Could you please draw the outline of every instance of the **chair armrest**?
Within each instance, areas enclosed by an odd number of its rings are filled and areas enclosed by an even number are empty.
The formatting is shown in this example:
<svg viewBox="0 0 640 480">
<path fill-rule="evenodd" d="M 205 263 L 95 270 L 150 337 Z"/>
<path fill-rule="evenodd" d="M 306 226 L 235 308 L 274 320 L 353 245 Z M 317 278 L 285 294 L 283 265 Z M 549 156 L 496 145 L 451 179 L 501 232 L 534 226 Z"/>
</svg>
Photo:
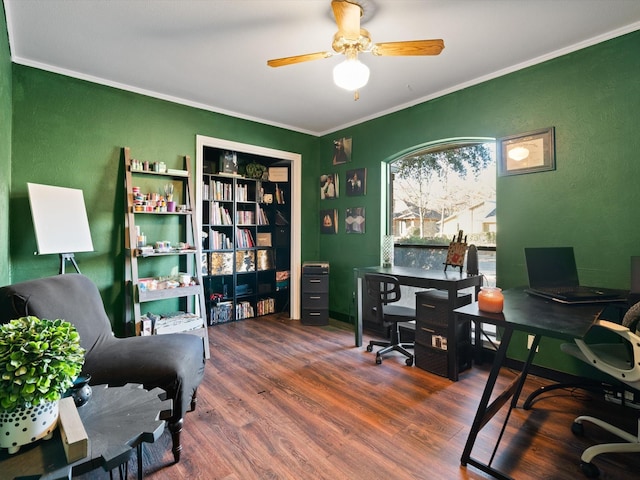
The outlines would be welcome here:
<svg viewBox="0 0 640 480">
<path fill-rule="evenodd" d="M 588 344 L 581 339 L 575 339 L 575 343 L 591 365 L 625 383 L 629 383 L 640 382 L 640 368 L 638 364 L 640 357 L 640 337 L 624 326 L 619 324 L 604 320 L 598 320 L 594 325 L 604 328 L 614 333 L 623 339 L 625 343 L 601 344 Z M 631 354 L 631 358 L 627 357 Z"/>
<path fill-rule="evenodd" d="M 629 328 L 626 327 L 620 324 L 615 323 L 607 320 L 602 319 L 598 319 L 593 325 L 598 326 L 605 328 L 614 332 L 620 335 L 621 333 L 626 332 L 630 332 Z M 625 338 L 627 336 L 621 335 Z"/>
</svg>

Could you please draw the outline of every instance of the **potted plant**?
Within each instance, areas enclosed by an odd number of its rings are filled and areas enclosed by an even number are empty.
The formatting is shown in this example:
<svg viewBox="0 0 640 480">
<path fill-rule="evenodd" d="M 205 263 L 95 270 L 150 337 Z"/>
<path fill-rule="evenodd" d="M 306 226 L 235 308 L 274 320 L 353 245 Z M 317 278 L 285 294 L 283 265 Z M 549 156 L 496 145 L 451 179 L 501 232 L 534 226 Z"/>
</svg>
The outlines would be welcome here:
<svg viewBox="0 0 640 480">
<path fill-rule="evenodd" d="M 245 169 L 246 175 L 250 178 L 255 179 L 259 179 L 257 180 L 263 179 L 264 174 L 267 172 L 267 168 L 263 165 L 256 162 L 252 162 L 247 165 Z"/>
<path fill-rule="evenodd" d="M 9 453 L 15 453 L 21 446 L 51 434 L 55 427 L 58 415 L 58 402 L 61 397 L 71 386 L 81 371 L 84 360 L 84 350 L 80 345 L 80 337 L 73 324 L 60 319 L 54 320 L 42 319 L 32 316 L 28 316 L 13 320 L 0 326 L 0 447 L 9 449 Z"/>
</svg>

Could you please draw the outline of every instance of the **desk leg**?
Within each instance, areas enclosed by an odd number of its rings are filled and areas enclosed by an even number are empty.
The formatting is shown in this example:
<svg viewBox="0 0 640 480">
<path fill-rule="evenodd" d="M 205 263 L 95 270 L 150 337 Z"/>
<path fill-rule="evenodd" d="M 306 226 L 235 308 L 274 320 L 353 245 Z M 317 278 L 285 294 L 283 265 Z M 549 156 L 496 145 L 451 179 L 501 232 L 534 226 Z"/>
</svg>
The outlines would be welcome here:
<svg viewBox="0 0 640 480">
<path fill-rule="evenodd" d="M 498 350 L 470 432 L 461 460 L 462 466 L 469 464 L 501 480 L 510 480 L 510 477 L 491 467 L 494 458 L 503 435 L 512 410 L 516 407 L 530 367 L 540 340 L 540 335 L 535 336 L 525 363 L 521 372 L 504 391 L 499 394 L 490 405 L 489 401 L 502 365 L 514 330 L 509 328 L 505 330 Z M 471 457 L 471 452 L 478 434 L 484 426 L 501 408 L 510 397 L 511 399 L 509 409 L 488 464 L 483 463 Z"/>
<path fill-rule="evenodd" d="M 499 348 L 497 352 L 484 390 L 461 458 L 461 464 L 464 466 L 470 464 L 483 471 L 490 474 L 496 478 L 503 479 L 510 478 L 494 470 L 489 466 L 482 463 L 472 458 L 471 453 L 477 437 L 480 431 L 483 427 L 497 412 L 507 399 L 499 397 L 490 405 L 489 404 L 499 373 L 505 358 L 506 354 L 513 332 L 513 328 L 505 328 Z"/>
<path fill-rule="evenodd" d="M 362 346 L 363 328 L 362 305 L 363 293 L 363 289 L 362 285 L 363 281 L 361 277 L 357 276 L 356 281 L 357 292 L 356 303 L 355 309 L 356 307 L 355 332 L 355 346 L 358 347 Z"/>
</svg>

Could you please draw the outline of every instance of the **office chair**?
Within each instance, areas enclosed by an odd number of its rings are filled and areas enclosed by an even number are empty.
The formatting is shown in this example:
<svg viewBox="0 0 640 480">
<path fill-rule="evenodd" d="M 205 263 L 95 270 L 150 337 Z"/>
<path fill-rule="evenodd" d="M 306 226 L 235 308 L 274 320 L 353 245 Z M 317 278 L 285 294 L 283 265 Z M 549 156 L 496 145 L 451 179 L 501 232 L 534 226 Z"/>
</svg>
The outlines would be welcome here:
<svg viewBox="0 0 640 480">
<path fill-rule="evenodd" d="M 635 390 L 640 390 L 640 331 L 637 330 L 640 319 L 640 303 L 637 303 L 628 310 L 623 319 L 622 325 L 605 320 L 598 319 L 594 325 L 621 336 L 622 342 L 612 343 L 588 344 L 581 339 L 575 339 L 575 344 L 561 344 L 562 351 L 570 354 L 606 373 L 613 377 L 623 384 Z M 584 432 L 583 422 L 589 422 L 622 439 L 626 443 L 615 443 L 601 444 L 589 447 L 582 453 L 580 467 L 584 474 L 591 479 L 599 476 L 599 469 L 591 462 L 595 456 L 605 453 L 640 453 L 640 417 L 638 421 L 638 429 L 635 436 L 592 416 L 578 416 L 572 424 L 572 432 L 577 435 L 582 436 Z"/>
<path fill-rule="evenodd" d="M 376 364 L 382 364 L 382 355 L 392 351 L 398 351 L 407 357 L 405 362 L 407 366 L 412 366 L 414 361 L 414 355 L 405 348 L 413 348 L 413 344 L 400 343 L 400 324 L 407 328 L 415 330 L 415 321 L 416 313 L 414 308 L 390 304 L 398 302 L 401 298 L 400 283 L 396 277 L 384 274 L 365 274 L 365 281 L 367 294 L 374 303 L 372 310 L 378 323 L 386 328 L 391 326 L 391 342 L 371 340 L 366 348 L 367 352 L 373 352 L 373 346 L 382 346 L 383 348 L 376 352 Z"/>
</svg>

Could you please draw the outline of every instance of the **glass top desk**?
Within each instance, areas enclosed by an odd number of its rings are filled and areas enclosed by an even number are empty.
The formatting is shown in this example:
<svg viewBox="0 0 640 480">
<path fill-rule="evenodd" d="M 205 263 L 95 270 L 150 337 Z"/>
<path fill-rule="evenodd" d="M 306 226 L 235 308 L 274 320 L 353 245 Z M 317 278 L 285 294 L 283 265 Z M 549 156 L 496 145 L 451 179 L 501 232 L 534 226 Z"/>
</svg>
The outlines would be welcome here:
<svg viewBox="0 0 640 480">
<path fill-rule="evenodd" d="M 457 321 L 472 321 L 492 324 L 503 329 L 499 348 L 496 355 L 461 457 L 461 464 L 465 467 L 468 463 L 498 479 L 505 480 L 512 477 L 491 466 L 501 439 L 501 434 L 498 438 L 489 462 L 485 463 L 472 457 L 471 453 L 480 430 L 499 410 L 511 398 L 509 409 L 504 421 L 503 432 L 512 410 L 516 405 L 541 337 L 544 336 L 571 342 L 576 338 L 583 338 L 591 327 L 600 312 L 605 308 L 606 304 L 565 305 L 549 300 L 528 295 L 522 289 L 504 290 L 504 308 L 502 313 L 496 314 L 479 311 L 477 301 L 454 310 Z M 494 397 L 494 401 L 489 403 L 501 368 L 506 357 L 507 350 L 514 331 L 521 331 L 535 336 L 521 372 L 505 390 Z"/>
<path fill-rule="evenodd" d="M 452 270 L 448 271 L 395 266 L 386 268 L 386 267 L 374 266 L 376 267 L 363 267 L 354 269 L 357 296 L 356 309 L 355 336 L 355 345 L 359 348 L 362 344 L 363 322 L 362 306 L 363 302 L 363 278 L 366 273 L 378 273 L 392 275 L 398 278 L 401 285 L 428 289 L 432 288 L 447 291 L 451 314 L 451 320 L 453 320 L 453 306 L 458 291 L 470 287 L 475 287 L 476 299 L 484 277 L 480 275 L 469 275 Z"/>
</svg>

